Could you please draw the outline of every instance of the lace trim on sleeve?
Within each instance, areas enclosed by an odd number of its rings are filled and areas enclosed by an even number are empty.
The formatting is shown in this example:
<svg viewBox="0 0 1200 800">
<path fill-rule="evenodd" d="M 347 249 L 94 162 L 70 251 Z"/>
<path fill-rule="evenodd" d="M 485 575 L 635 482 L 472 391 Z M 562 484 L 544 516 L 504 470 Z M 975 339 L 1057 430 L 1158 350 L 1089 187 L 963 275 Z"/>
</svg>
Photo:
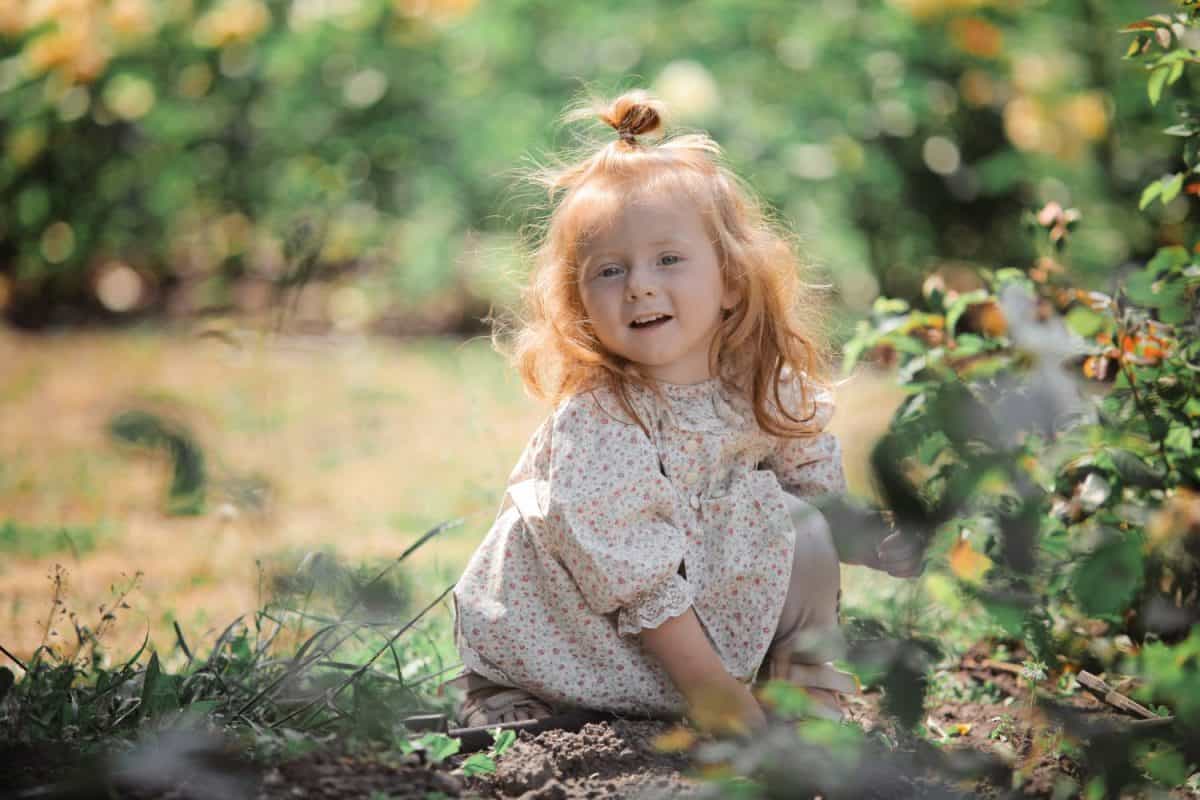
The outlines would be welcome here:
<svg viewBox="0 0 1200 800">
<path fill-rule="evenodd" d="M 654 592 L 646 596 L 634 605 L 621 607 L 618 614 L 618 635 L 637 635 L 642 629 L 659 627 L 667 620 L 684 614 L 692 604 L 693 598 L 692 588 L 680 574 L 674 573 L 669 580 L 657 587 Z"/>
</svg>

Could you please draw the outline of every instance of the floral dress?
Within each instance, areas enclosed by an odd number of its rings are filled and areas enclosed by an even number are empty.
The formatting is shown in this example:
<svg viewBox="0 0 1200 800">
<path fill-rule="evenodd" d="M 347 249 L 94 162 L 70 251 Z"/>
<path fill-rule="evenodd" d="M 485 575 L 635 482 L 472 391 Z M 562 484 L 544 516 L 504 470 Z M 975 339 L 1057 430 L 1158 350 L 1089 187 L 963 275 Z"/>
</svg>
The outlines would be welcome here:
<svg viewBox="0 0 1200 800">
<path fill-rule="evenodd" d="M 644 388 L 631 387 L 631 402 L 651 433 L 650 437 L 624 413 L 611 390 L 602 389 L 569 398 L 536 430 L 513 471 L 498 516 L 455 588 L 455 640 L 466 669 L 501 684 L 518 687 L 556 704 L 628 713 L 665 714 L 684 712 L 685 702 L 663 667 L 643 649 L 637 633 L 693 609 L 728 672 L 743 683 L 752 681 L 773 638 L 789 585 L 795 534 L 782 492 L 804 497 L 846 490 L 838 440 L 824 429 L 834 410 L 829 392 L 811 392 L 816 404 L 812 438 L 773 437 L 759 429 L 747 399 L 727 396 L 717 379 L 691 385 L 662 384 L 662 400 Z M 784 386 L 785 404 L 800 414 L 798 388 L 790 379 Z"/>
</svg>

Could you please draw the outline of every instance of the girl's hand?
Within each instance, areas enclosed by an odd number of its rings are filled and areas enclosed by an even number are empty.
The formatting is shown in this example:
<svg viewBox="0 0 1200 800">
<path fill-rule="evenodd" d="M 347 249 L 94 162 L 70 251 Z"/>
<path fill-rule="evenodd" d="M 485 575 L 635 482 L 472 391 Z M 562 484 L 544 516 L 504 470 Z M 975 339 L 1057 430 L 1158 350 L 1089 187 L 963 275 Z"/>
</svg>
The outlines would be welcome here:
<svg viewBox="0 0 1200 800">
<path fill-rule="evenodd" d="M 877 547 L 874 554 L 870 554 L 862 561 L 863 565 L 886 572 L 893 577 L 908 578 L 920 575 L 923 570 L 923 545 L 918 539 L 901 531 L 897 531 L 884 538 Z"/>
<path fill-rule="evenodd" d="M 641 641 L 648 653 L 660 661 L 685 700 L 689 716 L 701 730 L 723 734 L 743 734 L 764 729 L 767 724 L 766 716 L 750 689 L 730 675 L 703 630 L 693 608 L 689 608 L 684 614 L 667 620 L 657 628 L 641 630 Z"/>
<path fill-rule="evenodd" d="M 767 727 L 766 714 L 748 686 L 730 678 L 715 682 L 697 690 L 688 698 L 688 716 L 701 731 L 717 734 L 734 734 L 743 735 L 760 732 Z"/>
</svg>

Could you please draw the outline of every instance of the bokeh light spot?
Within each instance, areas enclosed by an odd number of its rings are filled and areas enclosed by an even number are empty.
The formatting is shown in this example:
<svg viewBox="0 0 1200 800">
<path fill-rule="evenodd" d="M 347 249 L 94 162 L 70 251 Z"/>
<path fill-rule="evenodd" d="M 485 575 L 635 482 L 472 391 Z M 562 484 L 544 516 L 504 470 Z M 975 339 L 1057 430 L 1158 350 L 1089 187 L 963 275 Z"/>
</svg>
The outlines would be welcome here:
<svg viewBox="0 0 1200 800">
<path fill-rule="evenodd" d="M 179 95 L 185 98 L 196 99 L 204 96 L 209 90 L 213 81 L 213 71 L 206 63 L 194 63 L 183 68 L 180 72 L 176 81 L 176 90 Z"/>
<path fill-rule="evenodd" d="M 961 158 L 958 146 L 948 138 L 941 136 L 932 136 L 925 140 L 922 151 L 923 159 L 930 170 L 941 175 L 948 175 L 954 173 L 959 167 L 961 163 Z"/>
<path fill-rule="evenodd" d="M 95 280 L 95 292 L 100 303 L 108 310 L 117 313 L 123 313 L 134 309 L 141 303 L 144 292 L 144 281 L 137 271 L 125 263 L 117 261 L 109 261 L 102 266 Z"/>
<path fill-rule="evenodd" d="M 347 105 L 356 108 L 366 108 L 381 100 L 387 91 L 388 83 L 387 77 L 380 70 L 373 68 L 368 68 L 357 72 L 350 76 L 343 85 L 343 99 Z"/>
<path fill-rule="evenodd" d="M 72 122 L 85 116 L 89 110 L 91 101 L 88 89 L 82 86 L 74 86 L 67 89 L 57 101 L 57 111 L 60 120 L 64 122 Z"/>
<path fill-rule="evenodd" d="M 904 138 L 912 135 L 915 130 L 917 122 L 915 112 L 904 102 L 897 99 L 888 99 L 879 103 L 878 109 L 882 130 L 893 137 Z"/>
<path fill-rule="evenodd" d="M 40 245 L 42 255 L 49 263 L 58 264 L 70 258 L 75 249 L 75 235 L 73 229 L 68 223 L 61 221 L 56 221 L 46 228 L 42 235 Z"/>
<path fill-rule="evenodd" d="M 715 109 L 720 101 L 719 91 L 716 82 L 708 70 L 699 62 L 688 60 L 678 60 L 667 64 L 654 81 L 654 90 L 663 100 L 674 116 L 683 119 L 703 117 Z"/>
<path fill-rule="evenodd" d="M 830 147 L 823 144 L 796 144 L 788 147 L 786 151 L 786 161 L 789 171 L 798 177 L 809 180 L 826 180 L 837 174 L 837 163 Z"/>
<path fill-rule="evenodd" d="M 156 98 L 154 86 L 147 80 L 141 77 L 127 73 L 115 75 L 107 84 L 103 93 L 105 103 L 118 118 L 130 121 L 141 118 L 153 108 Z"/>
<path fill-rule="evenodd" d="M 361 330 L 370 319 L 370 304 L 366 294 L 362 289 L 352 286 L 342 286 L 331 291 L 328 297 L 328 313 L 336 329 L 345 332 Z"/>
</svg>

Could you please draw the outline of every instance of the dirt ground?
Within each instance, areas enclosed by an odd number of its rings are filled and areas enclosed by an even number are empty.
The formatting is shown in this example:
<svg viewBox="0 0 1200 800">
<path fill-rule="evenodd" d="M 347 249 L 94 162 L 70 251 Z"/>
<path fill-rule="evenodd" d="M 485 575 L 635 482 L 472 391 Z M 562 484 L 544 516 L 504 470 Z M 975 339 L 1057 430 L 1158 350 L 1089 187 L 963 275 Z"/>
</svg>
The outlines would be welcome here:
<svg viewBox="0 0 1200 800">
<path fill-rule="evenodd" d="M 535 736 L 522 732 L 513 746 L 498 759 L 494 774 L 469 777 L 460 769 L 466 755 L 452 756 L 440 765 L 428 764 L 421 753 L 348 751 L 337 745 L 267 766 L 246 762 L 214 742 L 196 744 L 160 739 L 154 749 L 106 763 L 79 761 L 61 749 L 0 748 L 0 785 L 12 788 L 14 797 L 251 798 L 258 800 L 294 800 L 300 798 L 363 798 L 367 800 L 452 797 L 550 799 L 579 798 L 717 798 L 729 795 L 701 780 L 747 764 L 726 742 L 728 761 L 720 762 L 720 743 L 675 735 L 687 745 L 672 753 L 657 747 L 676 727 L 670 722 L 619 720 L 585 725 L 579 732 L 547 731 Z M 868 749 L 854 769 L 855 787 L 826 792 L 831 797 L 911 798 L 1002 797 L 1015 785 L 1023 796 L 1042 798 L 1078 796 L 1079 766 L 1064 749 L 1061 731 L 1028 705 L 1025 685 L 1011 669 L 969 653 L 953 675 L 957 681 L 986 683 L 992 691 L 987 702 L 927 703 L 925 725 L 938 744 L 907 743 L 880 709 L 881 694 L 871 691 L 850 699 L 852 724 L 867 732 Z M 805 769 L 802 755 L 792 760 L 781 728 L 755 741 L 775 796 L 800 796 L 793 779 Z M 992 778 L 952 783 L 931 778 L 921 766 L 931 760 L 964 753 L 988 755 Z M 1096 719 L 1125 719 L 1083 690 L 1059 701 Z M 1179 789 L 1171 793 L 1172 798 L 1198 798 L 1200 793 Z M 72 762 L 84 769 L 67 769 Z"/>
</svg>

